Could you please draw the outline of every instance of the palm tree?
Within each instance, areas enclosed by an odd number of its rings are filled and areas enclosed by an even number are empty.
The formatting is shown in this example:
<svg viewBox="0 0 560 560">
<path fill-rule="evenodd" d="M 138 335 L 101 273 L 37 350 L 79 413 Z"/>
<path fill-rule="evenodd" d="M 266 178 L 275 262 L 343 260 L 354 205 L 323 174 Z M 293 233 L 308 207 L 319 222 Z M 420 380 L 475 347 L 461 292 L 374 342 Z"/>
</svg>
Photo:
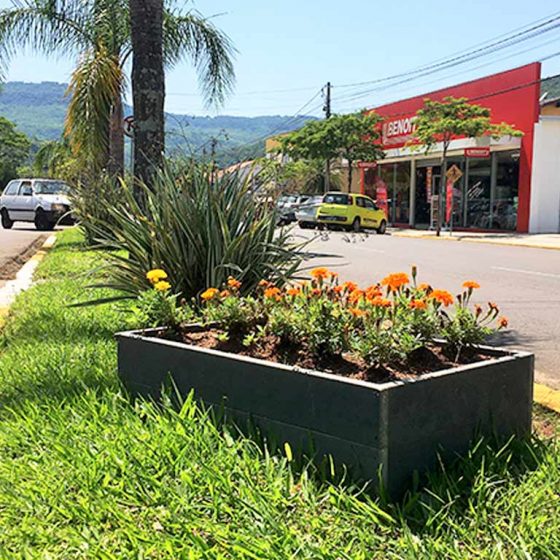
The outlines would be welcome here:
<svg viewBox="0 0 560 560">
<path fill-rule="evenodd" d="M 123 95 L 126 88 L 126 71 L 132 53 L 129 0 L 19 0 L 13 8 L 0 10 L 0 70 L 5 70 L 11 56 L 22 48 L 27 47 L 42 53 L 77 57 L 77 66 L 72 75 L 68 90 L 70 98 L 65 124 L 65 133 L 75 154 L 82 156 L 113 173 L 122 174 L 124 166 L 124 138 L 122 126 L 123 106 Z M 210 21 L 194 11 L 182 12 L 172 6 L 172 0 L 163 0 L 162 42 L 164 63 L 168 69 L 184 58 L 192 60 L 196 69 L 201 90 L 206 102 L 219 104 L 231 90 L 234 81 L 233 58 L 234 49 L 228 37 Z"/>
</svg>

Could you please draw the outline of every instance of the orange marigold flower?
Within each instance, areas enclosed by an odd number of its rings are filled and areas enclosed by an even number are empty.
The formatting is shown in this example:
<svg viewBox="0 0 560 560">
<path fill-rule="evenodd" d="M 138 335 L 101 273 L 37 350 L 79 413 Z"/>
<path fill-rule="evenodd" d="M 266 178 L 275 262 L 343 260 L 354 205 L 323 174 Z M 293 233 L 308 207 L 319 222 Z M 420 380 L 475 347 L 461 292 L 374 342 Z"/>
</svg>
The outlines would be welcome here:
<svg viewBox="0 0 560 560">
<path fill-rule="evenodd" d="M 331 279 L 335 279 L 338 278 L 339 274 L 338 273 L 333 271 L 329 271 L 328 274 L 328 275 Z"/>
<path fill-rule="evenodd" d="M 418 285 L 417 289 L 421 291 L 429 291 L 431 288 L 432 287 L 428 284 L 426 283 L 422 283 Z"/>
<path fill-rule="evenodd" d="M 382 280 L 381 284 L 388 287 L 390 291 L 397 291 L 403 286 L 409 283 L 409 276 L 405 273 L 394 273 L 387 276 Z"/>
<path fill-rule="evenodd" d="M 332 291 L 336 294 L 340 295 L 344 290 L 344 287 L 340 285 L 339 285 L 332 287 Z"/>
<path fill-rule="evenodd" d="M 272 283 L 266 280 L 263 279 L 259 281 L 258 286 L 262 288 L 267 288 L 272 286 Z"/>
<path fill-rule="evenodd" d="M 364 294 L 364 292 L 363 291 L 359 289 L 355 289 L 349 294 L 348 298 L 349 302 L 354 304 L 358 302 L 359 300 L 363 298 Z"/>
<path fill-rule="evenodd" d="M 440 303 L 446 306 L 453 304 L 454 299 L 452 294 L 445 290 L 433 290 L 428 297 L 435 300 Z"/>
<path fill-rule="evenodd" d="M 427 308 L 427 303 L 423 300 L 417 300 L 413 299 L 409 304 L 410 309 L 423 310 Z"/>
<path fill-rule="evenodd" d="M 472 290 L 473 289 L 478 289 L 480 288 L 480 284 L 475 281 L 466 281 L 462 284 L 464 288 Z"/>
<path fill-rule="evenodd" d="M 506 317 L 502 316 L 499 320 L 499 322 L 498 323 L 500 328 L 507 328 L 509 323 L 508 319 Z"/>
<path fill-rule="evenodd" d="M 350 293 L 353 292 L 358 289 L 358 285 L 355 283 L 351 281 L 347 281 L 341 286 L 345 289 Z"/>
<path fill-rule="evenodd" d="M 270 287 L 266 289 L 265 288 L 264 295 L 266 298 L 271 298 L 280 299 L 281 295 L 281 290 L 277 287 Z"/>
<path fill-rule="evenodd" d="M 382 297 L 376 297 L 369 301 L 370 304 L 374 306 L 381 307 L 391 307 L 392 304 L 390 300 Z"/>
<path fill-rule="evenodd" d="M 320 280 L 327 278 L 331 273 L 326 267 L 320 267 L 313 269 L 310 273 L 313 278 Z"/>
<path fill-rule="evenodd" d="M 201 297 L 204 301 L 208 301 L 212 299 L 217 295 L 219 294 L 219 290 L 216 288 L 208 288 L 208 289 L 204 291 L 201 295 Z"/>
<path fill-rule="evenodd" d="M 228 287 L 233 288 L 231 289 L 237 290 L 241 287 L 242 283 L 238 280 L 231 276 L 229 276 L 227 282 Z"/>
<path fill-rule="evenodd" d="M 231 294 L 231 292 L 227 290 L 224 290 L 220 292 L 220 297 L 223 298 L 229 297 Z"/>
<path fill-rule="evenodd" d="M 296 296 L 300 294 L 301 293 L 301 289 L 299 288 L 290 288 L 286 290 L 287 295 L 292 296 Z"/>
<path fill-rule="evenodd" d="M 368 300 L 375 299 L 373 298 L 379 297 L 383 294 L 377 285 L 373 286 L 369 286 L 365 291 L 365 295 Z"/>
<path fill-rule="evenodd" d="M 361 317 L 365 315 L 366 314 L 365 311 L 362 310 L 354 307 L 355 308 L 350 308 L 349 311 L 354 317 Z"/>
</svg>

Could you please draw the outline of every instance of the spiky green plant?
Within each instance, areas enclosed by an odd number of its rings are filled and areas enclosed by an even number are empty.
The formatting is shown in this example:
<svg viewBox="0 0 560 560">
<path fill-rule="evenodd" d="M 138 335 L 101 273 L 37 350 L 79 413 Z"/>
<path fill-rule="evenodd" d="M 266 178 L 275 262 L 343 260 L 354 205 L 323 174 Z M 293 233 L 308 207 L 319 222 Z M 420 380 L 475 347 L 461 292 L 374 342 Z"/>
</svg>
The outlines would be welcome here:
<svg viewBox="0 0 560 560">
<path fill-rule="evenodd" d="M 242 281 L 244 290 L 252 290 L 261 279 L 273 280 L 281 283 L 294 274 L 304 257 L 302 244 L 294 241 L 286 231 L 279 231 L 276 227 L 277 217 L 274 208 L 257 200 L 248 179 L 236 173 L 224 174 L 212 181 L 211 175 L 206 168 L 195 166 L 179 176 L 167 168 L 156 177 L 154 190 L 140 185 L 143 201 L 139 204 L 132 184 L 121 182 L 118 205 L 99 201 L 108 215 L 108 222 L 97 227 L 100 247 L 111 250 L 108 254 L 110 285 L 128 297 L 133 297 L 150 286 L 145 277 L 147 270 L 160 267 L 167 272 L 174 291 L 186 298 L 191 298 L 208 287 L 220 287 L 231 274 Z"/>
</svg>

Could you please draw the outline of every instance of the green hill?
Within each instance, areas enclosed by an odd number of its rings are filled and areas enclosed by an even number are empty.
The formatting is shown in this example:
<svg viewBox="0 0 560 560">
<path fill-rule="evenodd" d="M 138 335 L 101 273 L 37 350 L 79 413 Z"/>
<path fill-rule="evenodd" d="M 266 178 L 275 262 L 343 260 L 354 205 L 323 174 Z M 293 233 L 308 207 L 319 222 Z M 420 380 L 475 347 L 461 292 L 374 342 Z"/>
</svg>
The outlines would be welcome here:
<svg viewBox="0 0 560 560">
<path fill-rule="evenodd" d="M 200 156 L 210 152 L 212 139 L 217 139 L 216 150 L 218 164 L 226 164 L 264 154 L 264 139 L 272 133 L 278 133 L 298 128 L 310 117 L 299 117 L 295 119 L 285 116 L 237 117 L 233 116 L 199 117 L 168 113 L 166 117 L 167 145 L 171 152 L 179 151 Z M 38 141 L 58 139 L 62 132 L 68 100 L 65 96 L 66 85 L 54 82 L 29 83 L 19 82 L 6 82 L 0 92 L 0 115 L 16 123 L 19 129 Z M 132 112 L 131 107 L 125 107 L 126 115 Z"/>
</svg>

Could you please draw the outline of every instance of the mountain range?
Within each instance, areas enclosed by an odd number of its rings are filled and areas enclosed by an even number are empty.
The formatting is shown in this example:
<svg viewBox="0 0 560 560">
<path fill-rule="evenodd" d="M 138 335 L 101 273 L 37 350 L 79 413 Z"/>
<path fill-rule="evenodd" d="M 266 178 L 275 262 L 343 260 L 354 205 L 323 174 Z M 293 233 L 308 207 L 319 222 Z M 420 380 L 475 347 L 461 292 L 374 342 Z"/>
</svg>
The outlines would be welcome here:
<svg viewBox="0 0 560 560">
<path fill-rule="evenodd" d="M 195 116 L 180 114 L 166 113 L 167 148 L 172 152 L 178 151 L 199 156 L 209 155 L 212 149 L 212 140 L 215 139 L 216 160 L 220 166 L 264 154 L 264 141 L 269 135 L 296 129 L 312 117 L 294 117 L 278 115 L 251 117 L 225 116 Z M 0 115 L 16 123 L 19 129 L 38 142 L 59 139 L 61 135 L 68 102 L 65 94 L 67 85 L 55 82 L 28 83 L 23 82 L 8 82 L 3 84 L 0 93 Z M 131 114 L 133 109 L 129 106 L 125 106 L 125 114 Z"/>
</svg>

